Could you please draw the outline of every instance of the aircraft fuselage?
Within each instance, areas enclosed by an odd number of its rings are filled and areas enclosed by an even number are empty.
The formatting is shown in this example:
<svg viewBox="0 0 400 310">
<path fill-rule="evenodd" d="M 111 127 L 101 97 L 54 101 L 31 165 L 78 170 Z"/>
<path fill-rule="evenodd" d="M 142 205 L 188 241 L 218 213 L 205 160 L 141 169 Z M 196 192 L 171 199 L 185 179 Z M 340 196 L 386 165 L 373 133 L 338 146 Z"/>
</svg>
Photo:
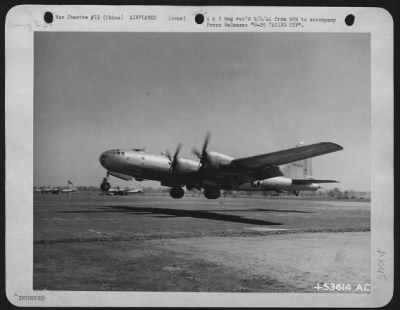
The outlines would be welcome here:
<svg viewBox="0 0 400 310">
<path fill-rule="evenodd" d="M 133 178 L 139 181 L 146 180 L 160 181 L 162 185 L 172 187 L 171 194 L 174 198 L 179 198 L 184 195 L 181 187 L 186 185 L 187 189 L 196 188 L 205 188 L 205 194 L 207 198 L 218 198 L 220 194 L 220 189 L 240 190 L 251 191 L 287 191 L 297 193 L 300 191 L 315 191 L 321 187 L 317 184 L 309 184 L 297 185 L 292 183 L 292 179 L 283 176 L 283 172 L 280 176 L 259 180 L 254 179 L 248 182 L 238 184 L 234 182 L 227 183 L 222 180 L 234 180 L 234 177 L 209 173 L 212 170 L 224 171 L 224 167 L 228 167 L 231 162 L 234 158 L 226 155 L 214 152 L 209 152 L 210 164 L 202 169 L 201 178 L 198 177 L 201 166 L 201 161 L 182 158 L 177 159 L 173 170 L 172 167 L 172 161 L 166 155 L 156 155 L 134 150 L 109 150 L 101 154 L 99 160 L 102 166 L 113 176 L 126 180 Z"/>
</svg>

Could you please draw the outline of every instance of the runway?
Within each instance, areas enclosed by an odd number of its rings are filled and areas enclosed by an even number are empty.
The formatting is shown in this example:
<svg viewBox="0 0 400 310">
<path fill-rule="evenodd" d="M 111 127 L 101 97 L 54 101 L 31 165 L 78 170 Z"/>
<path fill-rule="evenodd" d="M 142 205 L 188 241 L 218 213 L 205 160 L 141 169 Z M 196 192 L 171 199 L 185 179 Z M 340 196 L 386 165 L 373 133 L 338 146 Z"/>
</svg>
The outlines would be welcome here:
<svg viewBox="0 0 400 310">
<path fill-rule="evenodd" d="M 369 283 L 370 249 L 370 202 L 341 200 L 329 201 L 256 197 L 236 198 L 221 198 L 217 200 L 208 200 L 201 196 L 186 195 L 183 199 L 173 199 L 166 195 L 101 196 L 96 193 L 76 193 L 65 195 L 34 195 L 34 289 L 68 290 L 169 291 L 240 292 L 315 292 L 316 283 L 341 283 L 353 285 Z"/>
</svg>

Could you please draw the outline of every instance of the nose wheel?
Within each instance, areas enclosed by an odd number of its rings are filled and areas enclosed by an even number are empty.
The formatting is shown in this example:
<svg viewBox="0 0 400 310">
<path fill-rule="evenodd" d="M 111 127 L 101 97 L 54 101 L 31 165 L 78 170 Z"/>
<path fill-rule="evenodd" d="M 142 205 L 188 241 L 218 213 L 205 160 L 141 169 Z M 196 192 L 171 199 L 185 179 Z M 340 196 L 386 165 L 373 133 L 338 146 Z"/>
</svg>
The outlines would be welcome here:
<svg viewBox="0 0 400 310">
<path fill-rule="evenodd" d="M 109 182 L 108 181 L 108 173 L 107 176 L 103 178 L 103 180 L 100 186 L 101 191 L 105 192 L 109 190 L 110 188 L 111 187 Z"/>
</svg>

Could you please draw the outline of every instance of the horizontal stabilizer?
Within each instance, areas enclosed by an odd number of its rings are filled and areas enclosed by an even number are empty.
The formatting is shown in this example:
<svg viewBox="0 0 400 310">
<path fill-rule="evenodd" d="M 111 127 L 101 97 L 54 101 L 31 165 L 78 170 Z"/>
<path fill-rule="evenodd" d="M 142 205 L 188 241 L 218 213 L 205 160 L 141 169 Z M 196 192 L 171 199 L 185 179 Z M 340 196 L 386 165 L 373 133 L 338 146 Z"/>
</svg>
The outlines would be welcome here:
<svg viewBox="0 0 400 310">
<path fill-rule="evenodd" d="M 306 185 L 310 184 L 331 183 L 338 183 L 339 181 L 334 180 L 330 180 L 312 179 L 293 179 L 292 182 L 293 185 Z"/>
</svg>

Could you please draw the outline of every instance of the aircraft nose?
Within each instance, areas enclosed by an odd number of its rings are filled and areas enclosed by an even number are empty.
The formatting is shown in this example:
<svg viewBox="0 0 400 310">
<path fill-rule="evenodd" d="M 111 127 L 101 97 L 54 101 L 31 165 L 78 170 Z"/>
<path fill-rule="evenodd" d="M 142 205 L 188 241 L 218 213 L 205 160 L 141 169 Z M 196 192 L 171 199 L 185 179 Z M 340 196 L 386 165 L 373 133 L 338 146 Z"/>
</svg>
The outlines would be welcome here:
<svg viewBox="0 0 400 310">
<path fill-rule="evenodd" d="M 107 152 L 108 151 L 104 152 L 100 155 L 99 160 L 100 164 L 105 168 L 107 167 L 105 167 L 107 156 L 108 158 Z"/>
</svg>

